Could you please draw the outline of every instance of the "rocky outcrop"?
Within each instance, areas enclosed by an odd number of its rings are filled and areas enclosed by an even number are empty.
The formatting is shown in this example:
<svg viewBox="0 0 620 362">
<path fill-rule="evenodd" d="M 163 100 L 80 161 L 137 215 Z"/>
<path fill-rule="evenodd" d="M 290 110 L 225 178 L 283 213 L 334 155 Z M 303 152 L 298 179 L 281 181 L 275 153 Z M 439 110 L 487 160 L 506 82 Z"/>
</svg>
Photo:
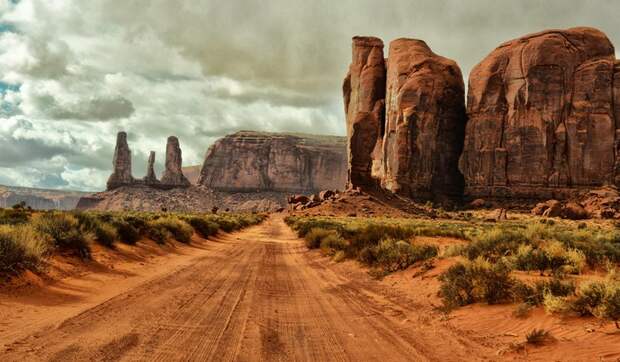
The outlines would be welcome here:
<svg viewBox="0 0 620 362">
<path fill-rule="evenodd" d="M 28 207 L 35 209 L 49 209 L 70 210 L 75 208 L 81 197 L 87 195 L 87 193 L 75 191 L 55 190 L 31 188 L 10 186 L 4 186 L 0 185 L 0 208 L 9 208 L 15 205 L 23 202 Z"/>
<path fill-rule="evenodd" d="M 434 54 L 424 41 L 404 38 L 392 41 L 390 45 L 387 72 L 386 114 L 385 136 L 383 142 L 383 163 L 384 173 L 381 184 L 387 189 L 395 193 L 414 198 L 433 198 L 439 196 L 461 196 L 463 188 L 464 180 L 458 169 L 458 160 L 462 150 L 466 120 L 464 100 L 464 86 L 460 69 L 454 61 Z"/>
<path fill-rule="evenodd" d="M 258 192 L 273 191 L 291 193 L 311 193 L 326 189 L 342 189 L 346 180 L 346 164 L 345 141 L 344 137 L 240 131 L 219 140 L 208 150 L 198 183 L 214 190 L 232 192 Z"/>
<path fill-rule="evenodd" d="M 117 136 L 116 145 L 113 158 L 113 172 L 108 179 L 107 184 L 107 188 L 108 190 L 127 185 L 131 185 L 134 181 L 132 174 L 131 151 L 129 148 L 127 141 L 127 136 L 126 132 L 118 132 Z"/>
<path fill-rule="evenodd" d="M 620 168 L 620 108 L 613 104 L 620 104 L 620 73 L 613 46 L 603 32 L 590 28 L 575 28 L 566 30 L 550 30 L 525 36 L 502 44 L 477 65 L 470 74 L 467 110 L 469 119 L 466 132 L 465 144 L 460 166 L 466 181 L 466 194 L 471 197 L 568 198 L 576 189 L 590 188 L 617 182 Z"/>
<path fill-rule="evenodd" d="M 383 128 L 385 108 L 386 76 L 386 69 L 383 51 L 383 43 L 380 39 L 372 37 L 354 37 L 352 45 L 352 62 L 343 84 L 343 91 L 345 111 L 347 122 L 347 151 L 349 167 L 348 172 L 348 185 L 361 185 L 370 186 L 374 184 L 371 174 L 374 169 L 375 178 L 379 178 L 381 171 L 381 139 L 383 135 Z"/>
<path fill-rule="evenodd" d="M 462 150 L 465 126 L 464 86 L 460 69 L 455 62 L 434 54 L 424 41 L 412 39 L 397 39 L 391 43 L 386 68 L 383 56 L 383 44 L 380 39 L 369 37 L 354 37 L 353 42 L 353 60 L 343 86 L 349 150 L 349 186 L 366 188 L 378 185 L 392 192 L 412 198 L 426 198 L 461 197 L 464 181 L 458 169 L 458 160 Z"/>
<path fill-rule="evenodd" d="M 160 182 L 157 178 L 154 170 L 155 156 L 156 155 L 154 151 L 151 151 L 149 155 L 147 167 L 147 173 L 143 180 L 146 185 L 158 185 L 161 183 Z"/>
<path fill-rule="evenodd" d="M 174 136 L 170 136 L 167 141 L 166 151 L 165 168 L 164 174 L 162 175 L 161 182 L 161 186 L 168 188 L 182 187 L 186 187 L 190 186 L 190 183 L 184 175 L 182 169 L 182 152 L 179 143 L 178 138 Z"/>
</svg>

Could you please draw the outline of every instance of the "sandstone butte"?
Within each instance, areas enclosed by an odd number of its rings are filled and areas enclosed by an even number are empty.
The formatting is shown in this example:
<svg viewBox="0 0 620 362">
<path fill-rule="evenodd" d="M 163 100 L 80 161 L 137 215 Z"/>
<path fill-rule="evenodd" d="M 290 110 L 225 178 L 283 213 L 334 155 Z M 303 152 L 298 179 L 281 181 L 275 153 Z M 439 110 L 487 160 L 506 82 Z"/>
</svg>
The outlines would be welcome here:
<svg viewBox="0 0 620 362">
<path fill-rule="evenodd" d="M 462 192 L 468 197 L 512 197 L 534 199 L 572 197 L 575 192 L 608 184 L 620 185 L 620 63 L 615 58 L 614 47 L 604 33 L 595 29 L 582 27 L 565 30 L 550 30 L 528 35 L 502 44 L 479 63 L 470 73 L 467 106 L 465 110 L 462 76 L 456 63 L 433 53 L 423 41 L 411 39 L 397 39 L 390 44 L 388 58 L 384 61 L 382 40 L 370 37 L 353 37 L 353 59 L 343 86 L 348 141 L 349 187 L 380 187 L 411 198 L 431 198 L 460 196 Z"/>
<path fill-rule="evenodd" d="M 463 77 L 458 66 L 454 61 L 437 55 L 421 40 L 400 38 L 391 42 L 386 67 L 383 55 L 383 44 L 381 40 L 371 37 L 354 37 L 353 42 L 352 63 L 343 85 L 343 90 L 347 123 L 349 172 L 348 185 L 365 188 L 377 186 L 410 198 L 430 198 L 459 197 L 463 191 L 463 177 L 458 169 L 458 160 L 462 150 L 466 120 L 465 113 Z"/>
<path fill-rule="evenodd" d="M 468 120 L 464 150 L 459 164 L 466 181 L 466 196 L 477 197 L 567 198 L 577 190 L 619 183 L 620 171 L 619 133 L 620 121 L 620 64 L 615 58 L 614 48 L 607 36 L 596 29 L 582 27 L 565 30 L 550 30 L 528 35 L 502 44 L 481 61 L 470 73 L 467 107 Z"/>
</svg>

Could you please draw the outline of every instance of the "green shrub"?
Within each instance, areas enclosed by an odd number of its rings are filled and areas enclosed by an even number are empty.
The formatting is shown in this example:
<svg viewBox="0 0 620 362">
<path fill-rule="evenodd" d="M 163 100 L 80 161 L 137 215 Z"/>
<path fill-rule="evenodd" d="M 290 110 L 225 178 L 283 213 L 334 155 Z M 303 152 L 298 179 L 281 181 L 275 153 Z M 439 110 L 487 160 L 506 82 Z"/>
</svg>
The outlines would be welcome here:
<svg viewBox="0 0 620 362">
<path fill-rule="evenodd" d="M 510 276 L 510 269 L 501 259 L 497 264 L 492 264 L 486 259 L 479 257 L 472 261 L 460 262 L 452 266 L 438 278 L 441 282 L 440 291 L 445 307 L 450 308 L 465 305 L 477 302 L 486 302 L 490 304 L 494 304 L 508 301 L 512 299 L 512 291 L 517 281 Z"/>
<path fill-rule="evenodd" d="M 0 273 L 13 273 L 23 269 L 38 269 L 42 259 L 47 255 L 50 250 L 50 241 L 28 225 L 17 225 L 13 226 L 7 225 L 0 225 Z"/>
<path fill-rule="evenodd" d="M 475 237 L 473 241 L 469 245 L 465 253 L 470 260 L 473 260 L 481 256 L 491 260 L 497 260 L 512 253 L 517 250 L 518 246 L 526 240 L 523 230 L 510 229 L 503 227 L 497 227 L 487 231 L 484 231 Z"/>
<path fill-rule="evenodd" d="M 168 240 L 172 237 L 171 234 L 165 226 L 161 224 L 152 223 L 148 225 L 146 235 L 152 240 L 161 245 L 165 244 Z"/>
<path fill-rule="evenodd" d="M 332 234 L 336 234 L 337 232 L 333 230 L 321 228 L 319 227 L 315 227 L 308 231 L 304 236 L 306 246 L 310 249 L 315 249 L 321 247 L 321 241 L 327 236 Z"/>
<path fill-rule="evenodd" d="M 568 248 L 562 243 L 558 241 L 550 241 L 548 242 L 542 242 L 542 246 L 538 247 L 528 244 L 520 244 L 516 252 L 512 258 L 515 268 L 519 270 L 538 270 L 542 276 L 545 270 L 550 269 L 553 274 L 562 274 L 566 273 L 573 274 L 578 274 L 585 268 L 586 262 L 586 257 L 582 251 L 576 249 Z"/>
<path fill-rule="evenodd" d="M 374 249 L 374 258 L 378 264 L 382 265 L 386 270 L 391 271 L 402 270 L 415 263 L 418 261 L 425 260 L 436 256 L 438 252 L 437 247 L 429 245 L 413 245 L 407 241 L 391 239 L 383 239 Z"/>
<path fill-rule="evenodd" d="M 140 219 L 131 219 L 127 218 L 125 219 L 117 219 L 113 221 L 113 226 L 115 227 L 119 240 L 124 243 L 130 245 L 135 245 L 140 238 L 141 230 L 147 230 L 147 224 L 146 224 L 140 228 L 136 227 L 135 221 Z"/>
<path fill-rule="evenodd" d="M 526 343 L 536 345 L 541 345 L 552 338 L 551 334 L 547 331 L 543 329 L 533 329 L 533 330 L 527 333 L 526 336 Z"/>
<path fill-rule="evenodd" d="M 117 232 L 115 227 L 108 223 L 100 222 L 95 226 L 92 230 L 95 236 L 95 240 L 101 244 L 108 247 L 112 247 L 118 236 Z"/>
<path fill-rule="evenodd" d="M 618 322 L 620 319 L 620 281 L 609 278 L 604 281 L 597 281 L 586 283 L 580 286 L 576 298 L 572 304 L 572 309 L 582 315 L 592 315 L 604 319 L 608 319 L 615 322 L 619 329 Z"/>
<path fill-rule="evenodd" d="M 161 226 L 168 230 L 177 241 L 184 243 L 189 243 L 193 234 L 193 228 L 187 223 L 176 217 L 172 216 L 168 216 L 157 219 L 150 224 L 152 225 Z"/>
<path fill-rule="evenodd" d="M 0 225 L 10 225 L 23 224 L 28 222 L 30 218 L 31 213 L 27 210 L 22 208 L 18 208 L 16 209 L 13 208 L 9 209 L 0 209 Z"/>
<path fill-rule="evenodd" d="M 186 220 L 194 229 L 196 232 L 204 238 L 207 238 L 217 233 L 219 229 L 219 225 L 215 222 L 207 219 L 203 217 L 195 216 L 193 217 L 188 217 Z"/>
<path fill-rule="evenodd" d="M 575 293 L 575 285 L 571 282 L 565 282 L 557 278 L 550 279 L 552 280 L 539 281 L 531 285 L 520 282 L 517 281 L 513 289 L 513 294 L 516 301 L 520 301 L 528 304 L 534 306 L 542 305 L 544 302 L 544 297 L 545 293 L 551 294 L 552 296 L 559 297 L 566 297 Z"/>
<path fill-rule="evenodd" d="M 90 258 L 90 248 L 87 242 L 87 238 L 91 235 L 79 228 L 79 222 L 77 218 L 69 213 L 55 212 L 50 212 L 41 214 L 34 218 L 32 223 L 35 230 L 42 234 L 50 237 L 56 247 L 60 249 L 76 251 L 84 258 Z"/>
<path fill-rule="evenodd" d="M 322 251 L 326 254 L 331 255 L 338 251 L 344 251 L 348 245 L 346 241 L 337 233 L 337 232 L 333 231 L 326 235 L 321 239 L 320 243 L 320 247 Z"/>
</svg>

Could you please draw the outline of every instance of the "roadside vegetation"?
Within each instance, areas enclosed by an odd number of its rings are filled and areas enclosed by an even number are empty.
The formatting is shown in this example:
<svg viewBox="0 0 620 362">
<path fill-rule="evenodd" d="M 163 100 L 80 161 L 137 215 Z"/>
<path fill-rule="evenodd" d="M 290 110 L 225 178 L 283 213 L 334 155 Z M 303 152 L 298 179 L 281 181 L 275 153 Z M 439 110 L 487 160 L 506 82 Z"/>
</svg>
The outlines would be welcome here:
<svg viewBox="0 0 620 362">
<path fill-rule="evenodd" d="M 46 258 L 55 252 L 73 254 L 85 259 L 91 258 L 91 244 L 97 243 L 109 248 L 114 248 L 116 243 L 135 244 L 142 239 L 150 239 L 159 244 L 165 244 L 173 240 L 186 244 L 190 243 L 194 232 L 205 239 L 221 231 L 230 232 L 259 223 L 265 219 L 265 214 L 196 214 L 174 213 L 121 212 L 35 211 L 17 205 L 10 209 L 0 209 L 0 275 L 15 274 L 25 269 L 36 270 L 41 268 Z"/>
<path fill-rule="evenodd" d="M 549 313 L 588 315 L 620 323 L 620 275 L 616 270 L 620 263 L 620 227 L 607 223 L 589 223 L 561 222 L 540 218 L 525 218 L 498 223 L 478 221 L 327 217 L 288 217 L 285 222 L 304 239 L 308 248 L 319 248 L 327 255 L 333 255 L 336 260 L 351 258 L 387 273 L 404 269 L 419 262 L 427 263 L 435 258 L 450 258 L 450 266 L 439 277 L 440 286 L 439 291 L 446 311 L 473 303 L 516 303 L 515 317 L 527 317 L 531 308 L 542 307 Z M 440 249 L 436 245 L 418 242 L 418 236 L 455 238 L 461 241 Z"/>
</svg>

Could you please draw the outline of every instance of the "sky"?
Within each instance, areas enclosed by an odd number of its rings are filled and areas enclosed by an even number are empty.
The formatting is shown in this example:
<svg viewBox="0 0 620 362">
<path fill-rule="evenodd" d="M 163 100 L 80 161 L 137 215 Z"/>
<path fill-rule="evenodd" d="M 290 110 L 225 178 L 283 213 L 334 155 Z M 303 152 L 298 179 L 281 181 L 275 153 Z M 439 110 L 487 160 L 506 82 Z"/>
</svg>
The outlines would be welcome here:
<svg viewBox="0 0 620 362">
<path fill-rule="evenodd" d="M 200 165 L 209 146 L 221 136 L 240 130 L 283 131 L 345 135 L 345 126 L 341 85 L 351 59 L 351 38 L 356 35 L 380 36 L 386 44 L 397 37 L 423 38 L 435 52 L 458 62 L 466 78 L 471 68 L 503 41 L 545 29 L 593 26 L 605 32 L 613 43 L 620 44 L 620 0 L 501 1 L 497 0 L 398 0 L 381 2 L 374 0 L 267 0 L 263 1 L 237 0 L 0 0 L 0 184 L 88 191 L 101 191 L 110 172 L 116 132 L 126 130 L 133 155 L 134 177 L 144 176 L 149 150 L 157 151 L 156 171 L 162 172 L 166 137 L 176 135 L 180 141 L 185 165 Z"/>
</svg>

